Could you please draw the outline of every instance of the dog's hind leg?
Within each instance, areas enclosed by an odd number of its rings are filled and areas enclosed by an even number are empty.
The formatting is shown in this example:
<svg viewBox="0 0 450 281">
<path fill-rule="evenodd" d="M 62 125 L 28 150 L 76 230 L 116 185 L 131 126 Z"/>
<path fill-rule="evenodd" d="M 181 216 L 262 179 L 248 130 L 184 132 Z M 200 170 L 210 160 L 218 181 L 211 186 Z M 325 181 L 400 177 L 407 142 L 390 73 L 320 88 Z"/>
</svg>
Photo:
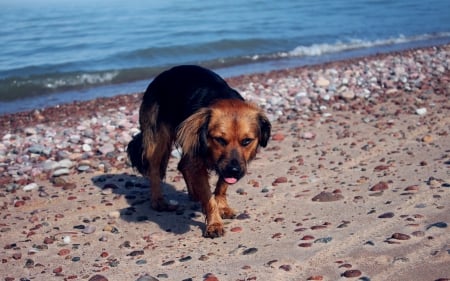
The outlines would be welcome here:
<svg viewBox="0 0 450 281">
<path fill-rule="evenodd" d="M 169 159 L 171 146 L 173 141 L 173 135 L 169 126 L 165 124 L 157 124 L 157 117 L 158 111 L 155 105 L 148 110 L 143 110 L 141 107 L 141 126 L 143 146 L 143 156 L 149 164 L 149 168 L 145 171 L 144 175 L 148 177 L 150 183 L 151 201 L 151 205 L 155 210 L 162 211 L 172 210 L 164 199 L 161 182 L 164 179 Z"/>
</svg>

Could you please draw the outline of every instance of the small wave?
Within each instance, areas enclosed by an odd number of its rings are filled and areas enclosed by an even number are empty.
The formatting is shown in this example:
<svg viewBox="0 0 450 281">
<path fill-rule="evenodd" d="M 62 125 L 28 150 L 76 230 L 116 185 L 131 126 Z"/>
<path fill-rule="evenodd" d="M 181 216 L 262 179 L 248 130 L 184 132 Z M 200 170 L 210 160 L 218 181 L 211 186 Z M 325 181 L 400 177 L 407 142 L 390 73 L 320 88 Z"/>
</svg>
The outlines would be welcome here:
<svg viewBox="0 0 450 281">
<path fill-rule="evenodd" d="M 441 38 L 450 37 L 450 32 L 446 33 L 440 33 L 432 35 L 428 34 L 418 36 L 408 37 L 401 35 L 399 37 L 384 39 L 375 40 L 369 41 L 371 40 L 352 39 L 347 42 L 337 41 L 336 43 L 332 44 L 325 43 L 321 44 L 313 44 L 309 46 L 299 46 L 292 50 L 288 52 L 282 52 L 277 55 L 280 57 L 291 57 L 314 56 L 320 56 L 326 54 L 335 53 L 365 48 L 371 48 L 390 45 L 409 43 L 420 41 L 431 40 Z"/>
<path fill-rule="evenodd" d="M 64 90 L 84 88 L 99 85 L 103 85 L 111 82 L 119 75 L 119 71 L 106 71 L 108 72 L 86 73 L 70 73 L 46 75 L 47 76 L 40 75 L 21 78 L 23 77 L 13 77 L 0 80 L 0 101 L 9 101 L 26 97 L 43 95 Z"/>
</svg>

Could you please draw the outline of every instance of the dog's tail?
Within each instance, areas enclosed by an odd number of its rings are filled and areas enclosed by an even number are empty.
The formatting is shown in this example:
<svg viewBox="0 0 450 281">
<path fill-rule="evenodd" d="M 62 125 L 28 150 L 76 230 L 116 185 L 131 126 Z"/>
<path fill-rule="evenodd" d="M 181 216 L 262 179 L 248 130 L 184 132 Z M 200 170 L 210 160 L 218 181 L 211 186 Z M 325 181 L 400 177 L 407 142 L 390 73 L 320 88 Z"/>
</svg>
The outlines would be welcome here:
<svg viewBox="0 0 450 281">
<path fill-rule="evenodd" d="M 128 143 L 127 150 L 128 156 L 132 166 L 140 173 L 144 175 L 147 170 L 148 172 L 149 165 L 148 161 L 146 159 L 143 154 L 144 153 L 143 142 L 143 138 L 142 133 L 138 133 L 138 134 L 134 136 L 132 140 Z"/>
</svg>

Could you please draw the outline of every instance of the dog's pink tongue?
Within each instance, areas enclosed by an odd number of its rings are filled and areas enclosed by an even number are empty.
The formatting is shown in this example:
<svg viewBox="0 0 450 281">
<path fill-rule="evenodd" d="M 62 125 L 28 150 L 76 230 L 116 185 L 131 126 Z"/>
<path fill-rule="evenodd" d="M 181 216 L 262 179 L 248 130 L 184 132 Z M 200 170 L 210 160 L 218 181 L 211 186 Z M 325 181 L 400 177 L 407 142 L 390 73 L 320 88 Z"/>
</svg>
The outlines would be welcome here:
<svg viewBox="0 0 450 281">
<path fill-rule="evenodd" d="M 225 182 L 227 182 L 229 184 L 233 184 L 237 182 L 237 179 L 235 178 L 224 178 Z"/>
</svg>

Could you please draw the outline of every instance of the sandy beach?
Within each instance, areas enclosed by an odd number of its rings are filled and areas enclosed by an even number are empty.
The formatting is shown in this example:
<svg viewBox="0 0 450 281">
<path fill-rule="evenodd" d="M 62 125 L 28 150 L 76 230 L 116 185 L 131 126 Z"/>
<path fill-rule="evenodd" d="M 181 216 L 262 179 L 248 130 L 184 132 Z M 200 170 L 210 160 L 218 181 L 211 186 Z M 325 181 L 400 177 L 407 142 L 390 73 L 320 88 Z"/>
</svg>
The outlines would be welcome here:
<svg viewBox="0 0 450 281">
<path fill-rule="evenodd" d="M 170 162 L 165 185 L 166 198 L 179 205 L 177 211 L 159 213 L 150 208 L 148 182 L 129 167 L 125 152 L 127 143 L 138 130 L 138 111 L 141 95 L 137 93 L 0 116 L 0 277 L 4 280 L 88 280 L 93 281 L 134 280 L 138 281 L 173 280 L 284 280 L 439 281 L 450 280 L 450 108 L 450 45 L 387 54 L 231 78 L 226 80 L 247 98 L 263 107 L 272 121 L 273 133 L 267 148 L 261 150 L 244 178 L 229 190 L 229 203 L 239 214 L 235 220 L 226 220 L 226 235 L 216 239 L 203 238 L 204 218 L 199 204 L 188 199 L 184 182 L 176 167 L 178 160 L 175 150 Z"/>
</svg>

